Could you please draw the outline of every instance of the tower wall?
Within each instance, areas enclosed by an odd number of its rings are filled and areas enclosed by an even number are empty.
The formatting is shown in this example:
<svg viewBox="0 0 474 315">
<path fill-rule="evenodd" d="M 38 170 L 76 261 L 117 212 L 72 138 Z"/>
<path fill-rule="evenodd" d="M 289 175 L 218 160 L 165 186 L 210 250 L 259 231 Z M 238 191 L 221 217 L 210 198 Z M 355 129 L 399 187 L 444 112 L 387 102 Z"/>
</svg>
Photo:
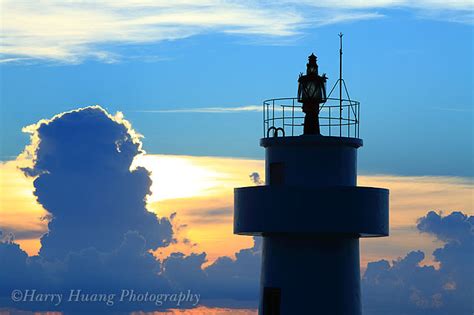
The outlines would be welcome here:
<svg viewBox="0 0 474 315">
<path fill-rule="evenodd" d="M 270 235 L 263 238 L 262 266 L 261 279 L 259 314 L 271 315 L 265 301 L 265 290 L 271 288 L 280 289 L 280 313 L 274 314 L 340 314 L 361 315 L 360 288 L 359 243 L 358 238 L 342 237 L 316 237 L 285 235 Z"/>
<path fill-rule="evenodd" d="M 266 304 L 271 303 L 264 290 L 280 290 L 280 314 L 306 314 L 310 311 L 314 314 L 361 314 L 360 289 L 359 246 L 358 234 L 331 235 L 331 231 L 311 234 L 290 233 L 281 235 L 269 232 L 263 234 L 263 249 L 262 256 L 260 314 L 268 315 L 271 311 Z M 304 135 L 299 137 L 269 138 L 261 140 L 261 145 L 265 147 L 266 161 L 266 181 L 269 185 L 294 186 L 302 189 L 311 188 L 324 188 L 336 186 L 357 186 L 357 148 L 362 145 L 362 140 L 345 138 L 330 138 Z M 330 211 L 330 200 L 306 200 L 306 205 L 301 208 L 299 212 L 291 212 L 291 204 L 284 207 L 274 207 L 273 212 L 283 211 L 289 216 L 301 216 L 302 220 L 306 215 L 301 211 L 316 212 Z M 331 226 L 335 226 L 334 222 L 327 222 Z"/>
<path fill-rule="evenodd" d="M 260 300 L 259 311 L 260 315 L 327 314 L 340 315 L 347 314 L 356 315 L 361 314 L 359 248 L 359 237 L 388 235 L 388 190 L 368 187 L 357 187 L 357 150 L 362 144 L 362 139 L 306 135 L 294 137 L 265 138 L 260 141 L 266 152 L 266 186 L 239 188 L 235 189 L 235 200 L 234 233 L 246 235 L 261 235 L 263 239 Z"/>
<path fill-rule="evenodd" d="M 344 186 L 355 186 L 357 183 L 357 148 L 362 146 L 362 140 L 353 138 L 333 137 L 309 136 L 302 136 L 298 137 L 266 138 L 261 140 L 261 146 L 265 147 L 266 151 L 266 183 L 271 185 L 272 166 L 279 163 L 282 163 L 284 174 L 284 184 L 288 186 L 317 187 Z"/>
</svg>

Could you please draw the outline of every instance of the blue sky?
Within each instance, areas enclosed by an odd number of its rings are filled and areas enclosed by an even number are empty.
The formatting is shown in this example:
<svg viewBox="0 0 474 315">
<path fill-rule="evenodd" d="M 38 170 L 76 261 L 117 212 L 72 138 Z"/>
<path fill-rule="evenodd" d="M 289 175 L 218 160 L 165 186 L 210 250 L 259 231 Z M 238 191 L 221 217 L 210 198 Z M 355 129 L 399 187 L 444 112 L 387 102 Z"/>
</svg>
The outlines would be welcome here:
<svg viewBox="0 0 474 315">
<path fill-rule="evenodd" d="M 345 33 L 344 75 L 352 97 L 361 101 L 361 134 L 366 146 L 360 151 L 359 166 L 362 172 L 410 175 L 450 175 L 468 177 L 473 176 L 473 44 L 472 3 L 460 1 L 445 4 L 435 1 L 406 2 L 402 1 L 340 1 L 333 4 L 323 1 L 317 4 L 285 2 L 271 5 L 263 1 L 241 5 L 234 2 L 209 2 L 198 4 L 180 0 L 173 4 L 136 0 L 117 3 L 104 1 L 100 6 L 86 0 L 79 5 L 65 5 L 55 1 L 36 10 L 26 2 L 18 6 L 3 0 L 2 28 L 0 119 L 1 128 L 0 153 L 2 161 L 14 158 L 28 141 L 20 128 L 57 113 L 83 106 L 98 104 L 112 112 L 122 111 L 138 131 L 145 135 L 144 148 L 149 153 L 223 156 L 263 158 L 263 150 L 257 145 L 262 133 L 261 112 L 204 113 L 188 112 L 171 113 L 153 112 L 163 110 L 253 106 L 268 98 L 295 96 L 297 75 L 305 69 L 306 57 L 312 52 L 317 53 L 320 71 L 328 73 L 330 87 L 338 75 L 338 32 Z"/>
</svg>

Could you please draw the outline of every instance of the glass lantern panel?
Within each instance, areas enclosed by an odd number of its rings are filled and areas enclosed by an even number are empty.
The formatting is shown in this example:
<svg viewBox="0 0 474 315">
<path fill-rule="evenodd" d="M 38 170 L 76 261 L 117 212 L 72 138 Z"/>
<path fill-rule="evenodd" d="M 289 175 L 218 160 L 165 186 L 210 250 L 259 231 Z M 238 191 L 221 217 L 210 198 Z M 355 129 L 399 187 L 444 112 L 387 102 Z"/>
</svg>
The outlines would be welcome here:
<svg viewBox="0 0 474 315">
<path fill-rule="evenodd" d="M 321 89 L 320 85 L 316 82 L 312 81 L 310 81 L 306 83 L 305 92 L 306 92 L 305 99 L 315 99 L 320 100 L 322 97 L 321 93 Z"/>
</svg>

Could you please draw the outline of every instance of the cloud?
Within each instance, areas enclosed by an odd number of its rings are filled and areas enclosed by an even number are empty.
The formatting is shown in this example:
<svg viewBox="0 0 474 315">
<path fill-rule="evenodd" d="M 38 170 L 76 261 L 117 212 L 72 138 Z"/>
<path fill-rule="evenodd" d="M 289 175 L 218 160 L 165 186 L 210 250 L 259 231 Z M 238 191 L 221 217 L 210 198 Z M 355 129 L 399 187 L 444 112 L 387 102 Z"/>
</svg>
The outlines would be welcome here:
<svg viewBox="0 0 474 315">
<path fill-rule="evenodd" d="M 46 290 L 54 286 L 57 280 L 50 273 L 56 265 L 54 264 L 46 264 L 38 256 L 30 257 L 10 238 L 3 238 L 3 240 L 0 239 L 0 280 L 0 303 L 1 307 L 5 307 L 11 304 L 10 297 L 13 289 L 19 289 L 36 288 L 39 290 Z"/>
<path fill-rule="evenodd" d="M 189 290 L 202 297 L 202 304 L 210 306 L 242 306 L 244 301 L 246 307 L 256 307 L 258 293 L 261 250 L 261 240 L 255 237 L 253 248 L 243 249 L 236 253 L 236 258 L 221 257 L 213 264 L 206 268 L 202 267 L 206 261 L 206 253 L 186 255 L 179 253 L 172 253 L 162 263 L 145 250 L 145 239 L 137 232 L 129 232 L 124 235 L 123 243 L 116 249 L 110 252 L 101 252 L 92 247 L 76 252 L 70 252 L 64 261 L 48 262 L 39 256 L 29 257 L 16 243 L 9 241 L 0 241 L 0 276 L 3 280 L 0 284 L 0 304 L 4 307 L 19 307 L 34 310 L 50 310 L 100 312 L 119 310 L 151 310 L 160 309 L 161 305 L 146 303 L 126 303 L 110 305 L 93 303 L 73 304 L 64 303 L 57 305 L 51 302 L 41 303 L 13 303 L 9 298 L 14 289 L 25 291 L 33 288 L 39 292 L 61 293 L 67 296 L 71 290 L 79 289 L 83 292 L 94 292 L 100 294 L 117 294 L 124 288 L 138 292 L 185 292 Z M 194 303 L 182 303 L 181 308 L 193 307 Z M 170 303 L 162 305 L 166 308 L 176 306 Z"/>
<path fill-rule="evenodd" d="M 156 260 L 154 256 L 146 249 L 146 240 L 137 231 L 130 231 L 124 235 L 122 243 L 114 250 L 107 252 L 102 252 L 92 248 L 84 249 L 78 252 L 71 252 L 64 261 L 65 268 L 65 272 L 59 275 L 64 287 L 79 288 L 84 290 L 91 291 L 100 289 L 104 292 L 114 291 L 120 288 L 133 289 L 138 291 L 149 290 L 153 290 L 157 291 L 169 288 L 166 282 L 159 274 L 161 267 L 160 261 Z"/>
<path fill-rule="evenodd" d="M 151 110 L 135 110 L 132 112 L 147 113 L 228 113 L 251 112 L 261 112 L 264 108 L 260 105 L 252 105 L 248 106 L 228 107 L 213 107 L 193 108 L 173 109 Z"/>
<path fill-rule="evenodd" d="M 259 173 L 258 172 L 254 172 L 249 175 L 249 176 L 252 182 L 256 185 L 263 185 L 264 183 L 261 178 Z"/>
<path fill-rule="evenodd" d="M 356 9 L 379 8 L 402 7 L 416 8 L 433 9 L 440 9 L 447 10 L 445 9 L 468 10 L 474 7 L 472 1 L 466 0 L 445 1 L 439 0 L 417 0 L 413 1 L 407 0 L 335 0 L 337 1 L 329 0 L 321 0 L 316 2 L 308 0 L 299 0 L 298 2 L 319 7 L 326 7 L 330 6 L 338 8 L 349 8 Z M 290 3 L 294 1 L 289 0 Z"/>
<path fill-rule="evenodd" d="M 176 289 L 190 288 L 201 292 L 203 297 L 206 298 L 208 303 L 215 304 L 224 303 L 221 301 L 227 301 L 225 306 L 231 306 L 229 300 L 240 301 L 238 300 L 249 301 L 255 308 L 258 295 L 260 271 L 261 249 L 262 242 L 260 237 L 254 237 L 254 244 L 252 248 L 243 249 L 236 253 L 236 259 L 224 256 L 219 258 L 211 265 L 204 269 L 202 267 L 206 261 L 206 257 L 205 253 L 197 254 L 193 254 L 186 256 L 180 253 L 175 253 L 163 261 L 164 271 L 164 275 Z"/>
<path fill-rule="evenodd" d="M 273 36 L 288 36 L 296 34 L 303 19 L 301 15 L 289 8 L 285 11 L 264 7 L 259 4 L 243 6 L 236 1 L 223 2 L 215 0 L 195 2 L 191 1 L 138 1 L 134 0 L 122 1 L 50 1 L 40 4 L 34 1 L 18 1 L 2 0 L 1 5 L 3 11 L 2 20 L 2 47 L 0 51 L 4 58 L 14 60 L 20 57 L 25 57 L 71 63 L 78 63 L 85 59 L 93 58 L 105 62 L 115 62 L 119 57 L 108 48 L 122 44 L 143 44 L 180 39 L 199 34 L 211 32 Z"/>
<path fill-rule="evenodd" d="M 442 111 L 452 112 L 459 113 L 472 113 L 473 111 L 473 109 L 469 107 L 463 108 L 458 108 L 440 107 L 432 107 L 432 109 Z"/>
<path fill-rule="evenodd" d="M 460 212 L 453 212 L 446 216 L 431 211 L 426 216 L 419 219 L 417 227 L 420 232 L 432 234 L 445 243 L 443 247 L 435 250 L 433 254 L 440 266 L 438 270 L 432 266 L 422 266 L 421 264 L 426 255 L 420 251 L 412 251 L 402 258 L 390 263 L 386 260 L 369 263 L 362 282 L 365 314 L 469 314 L 473 313 L 472 297 L 474 293 L 474 258 L 472 254 L 474 251 L 473 216 L 468 216 Z"/>
<path fill-rule="evenodd" d="M 328 3 L 317 8 L 317 14 L 310 14 L 311 4 L 303 5 L 292 2 L 277 2 L 273 4 L 264 1 L 248 2 L 244 5 L 237 1 L 156 1 L 62 1 L 54 0 L 39 4 L 34 1 L 24 1 L 2 0 L 1 7 L 5 13 L 2 17 L 2 46 L 0 52 L 3 62 L 29 62 L 33 59 L 71 63 L 79 63 L 86 59 L 94 59 L 108 63 L 116 62 L 122 58 L 114 49 L 121 45 L 139 45 L 186 38 L 195 35 L 213 32 L 283 39 L 297 35 L 305 28 L 312 25 L 323 25 L 358 20 L 379 18 L 383 15 L 373 12 L 351 12 L 330 10 L 333 6 Z"/>
<path fill-rule="evenodd" d="M 0 5 L 3 11 L 1 28 L 2 44 L 0 51 L 1 62 L 30 62 L 34 60 L 41 60 L 70 63 L 79 63 L 86 59 L 94 59 L 108 63 L 117 62 L 122 58 L 116 48 L 122 45 L 140 45 L 181 39 L 200 34 L 213 33 L 235 34 L 261 38 L 265 42 L 267 38 L 279 39 L 283 42 L 289 38 L 299 36 L 305 28 L 354 21 L 380 18 L 385 16 L 373 10 L 392 8 L 409 8 L 423 17 L 472 24 L 472 1 L 451 1 L 429 0 L 416 1 L 400 0 L 382 0 L 362 1 L 356 0 L 326 1 L 293 1 L 289 0 L 272 2 L 264 1 L 249 2 L 208 0 L 204 1 L 191 1 L 187 0 L 171 1 L 131 0 L 121 1 L 103 0 L 67 1 L 53 0 L 45 2 L 27 1 L 1 0 Z M 154 59 L 162 57 L 154 55 Z"/>
<path fill-rule="evenodd" d="M 119 112 L 114 117 L 97 105 L 59 114 L 50 119 L 41 121 L 24 129 L 31 134 L 31 141 L 21 156 L 31 164 L 22 168 L 25 174 L 34 178 L 34 194 L 39 202 L 48 213 L 45 218 L 48 222 L 48 232 L 41 237 L 41 248 L 38 256 L 29 257 L 14 241 L 13 236 L 3 236 L 0 245 L 0 288 L 2 305 L 12 305 L 12 300 L 7 298 L 13 289 L 25 290 L 30 288 L 60 292 L 64 293 L 75 288 L 91 292 L 117 293 L 121 288 L 143 290 L 166 291 L 170 289 L 168 282 L 160 275 L 161 263 L 150 251 L 169 245 L 173 236 L 170 219 L 160 218 L 146 208 L 146 198 L 150 193 L 151 180 L 149 171 L 142 167 L 131 168 L 133 160 L 142 153 L 140 137 Z M 56 307 L 50 304 L 32 303 L 29 307 L 38 309 Z M 61 309 L 82 306 L 60 305 Z M 140 306 L 126 305 L 124 308 Z"/>
<path fill-rule="evenodd" d="M 0 233 L 0 305 L 38 310 L 79 310 L 99 312 L 118 308 L 125 310 L 148 310 L 178 306 L 172 304 L 134 303 L 115 305 L 87 303 L 78 305 L 74 304 L 35 303 L 17 304 L 9 297 L 13 290 L 34 290 L 67 294 L 73 289 L 110 295 L 124 289 L 140 292 L 171 292 L 193 290 L 206 295 L 207 299 L 218 297 L 239 299 L 248 298 L 249 291 L 253 297 L 258 284 L 255 275 L 259 259 L 259 241 L 253 248 L 240 250 L 234 259 L 223 257 L 205 269 L 206 253 L 186 255 L 174 252 L 162 262 L 151 253 L 158 248 L 166 246 L 174 240 L 170 220 L 176 219 L 176 213 L 170 214 L 170 219 L 158 217 L 146 209 L 146 197 L 150 192 L 150 173 L 142 167 L 132 167 L 133 160 L 142 153 L 140 137 L 120 113 L 113 116 L 97 105 L 60 114 L 25 128 L 31 135 L 31 142 L 25 149 L 22 155 L 31 164 L 23 168 L 25 174 L 34 178 L 34 195 L 48 213 L 44 218 L 48 221 L 48 231 L 41 239 L 41 248 L 38 255 L 30 257 L 16 244 L 12 233 Z M 212 215 L 218 217 L 227 213 L 229 209 L 208 211 Z M 222 289 L 218 286 L 228 280 L 231 287 Z M 182 303 L 181 307 L 190 307 L 195 304 Z"/>
<path fill-rule="evenodd" d="M 23 292 L 34 290 L 39 294 L 46 293 L 63 294 L 66 298 L 72 290 L 79 290 L 85 294 L 93 294 L 116 295 L 121 293 L 122 289 L 140 292 L 171 292 L 167 281 L 160 274 L 161 263 L 146 249 L 145 240 L 137 231 L 125 233 L 121 244 L 114 250 L 108 252 L 98 251 L 95 247 L 86 248 L 76 252 L 69 252 L 65 259 L 52 261 L 39 256 L 30 257 L 14 243 L 9 241 L 0 242 L 0 279 L 0 306 L 5 307 L 17 307 L 21 309 L 35 310 L 57 310 L 90 313 L 107 313 L 114 310 L 158 309 L 159 307 L 153 303 L 125 303 L 110 305 L 103 303 L 69 303 L 65 302 L 58 304 L 49 300 L 44 302 L 27 299 L 19 302 L 13 301 L 10 297 L 14 289 Z M 164 303 L 163 307 L 174 307 L 173 303 L 169 306 Z"/>
<path fill-rule="evenodd" d="M 61 114 L 28 127 L 24 129 L 31 133 L 32 143 L 26 150 L 34 157 L 33 166 L 24 168 L 24 172 L 30 176 L 37 176 L 34 181 L 34 193 L 39 203 L 53 216 L 48 224 L 49 232 L 42 237 L 40 255 L 47 258 L 64 258 L 68 252 L 93 247 L 100 251 L 110 251 L 118 246 L 128 231 L 139 231 L 146 240 L 146 249 L 152 249 L 169 244 L 172 232 L 170 222 L 166 219 L 160 219 L 153 213 L 146 210 L 146 196 L 150 194 L 151 181 L 147 170 L 143 168 L 130 169 L 134 158 L 142 152 L 139 137 L 131 128 L 130 124 L 119 115 L 111 116 L 98 106 L 94 106 Z"/>
<path fill-rule="evenodd" d="M 233 211 L 233 207 L 216 208 L 208 207 L 210 208 L 194 210 L 188 213 L 189 218 L 191 219 L 194 224 L 207 224 L 215 226 L 220 223 L 229 224 L 232 219 Z"/>
<path fill-rule="evenodd" d="M 262 245 L 262 239 L 259 237 L 254 237 L 254 247 L 247 249 L 243 249 L 236 253 L 235 261 L 227 257 L 221 257 L 213 264 L 205 270 L 208 275 L 210 286 L 210 290 L 213 294 L 213 298 L 229 298 L 247 300 L 253 300 L 258 296 L 259 282 L 254 280 L 260 279 L 260 268 Z"/>
</svg>

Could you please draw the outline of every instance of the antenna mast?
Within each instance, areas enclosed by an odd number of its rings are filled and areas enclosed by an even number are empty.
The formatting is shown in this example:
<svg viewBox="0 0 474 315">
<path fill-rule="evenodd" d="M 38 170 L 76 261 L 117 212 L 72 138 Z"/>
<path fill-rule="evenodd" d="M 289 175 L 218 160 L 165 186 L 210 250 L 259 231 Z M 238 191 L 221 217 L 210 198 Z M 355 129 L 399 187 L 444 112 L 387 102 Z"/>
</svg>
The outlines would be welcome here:
<svg viewBox="0 0 474 315">
<path fill-rule="evenodd" d="M 342 113 L 343 109 L 342 104 L 343 100 L 342 95 L 342 84 L 343 80 L 342 75 L 342 68 L 343 42 L 343 33 L 341 32 L 338 34 L 340 38 L 340 51 L 339 49 L 340 54 L 339 58 L 340 63 L 339 80 L 338 79 L 339 85 L 339 101 L 340 109 L 339 122 L 340 136 L 342 136 Z"/>
<path fill-rule="evenodd" d="M 353 107 L 353 103 L 350 98 L 345 81 L 344 81 L 342 72 L 343 68 L 343 59 L 342 61 L 343 53 L 343 34 L 341 31 L 338 35 L 340 40 L 339 59 L 339 77 L 332 88 L 327 98 L 329 99 L 336 87 L 339 86 L 339 123 L 340 135 L 342 138 L 342 132 L 343 120 L 347 120 L 347 124 L 343 124 L 348 126 L 347 136 L 350 136 L 350 126 L 352 122 L 356 124 L 358 123 L 358 117 Z M 344 107 L 347 107 L 347 118 L 343 118 L 343 111 Z M 343 88 L 347 98 L 348 99 L 343 99 Z M 354 119 L 351 119 L 351 110 L 354 115 Z M 336 100 L 338 98 L 333 98 Z"/>
</svg>

